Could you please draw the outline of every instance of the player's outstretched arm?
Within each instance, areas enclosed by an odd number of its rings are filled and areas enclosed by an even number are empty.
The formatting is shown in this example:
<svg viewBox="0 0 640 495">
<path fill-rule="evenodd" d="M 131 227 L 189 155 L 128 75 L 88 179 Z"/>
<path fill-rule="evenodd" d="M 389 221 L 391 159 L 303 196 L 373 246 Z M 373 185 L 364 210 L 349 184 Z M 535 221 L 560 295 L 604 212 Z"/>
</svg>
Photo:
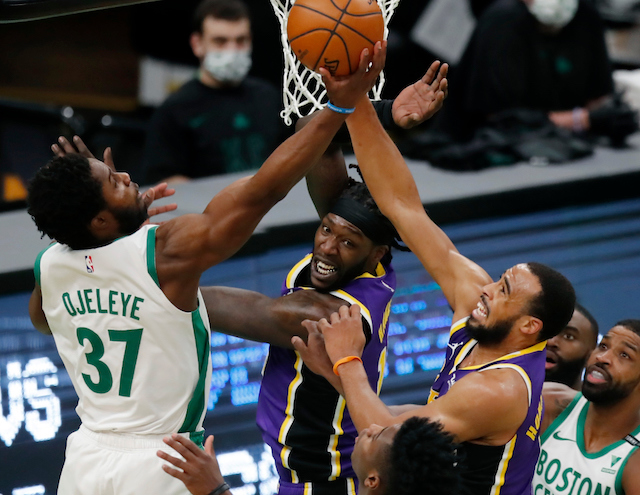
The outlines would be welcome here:
<svg viewBox="0 0 640 495">
<path fill-rule="evenodd" d="M 307 341 L 307 331 L 302 324 L 305 319 L 317 320 L 328 317 L 345 302 L 333 296 L 315 291 L 297 291 L 283 297 L 271 298 L 257 292 L 235 288 L 212 286 L 210 287 L 200 287 L 208 314 L 211 328 L 219 332 L 258 342 L 264 342 L 286 348 L 293 348 L 291 340 L 295 335 Z"/>
<path fill-rule="evenodd" d="M 317 356 L 309 356 L 310 352 L 317 354 L 324 350 L 333 364 L 340 363 L 337 368 L 340 378 L 343 394 L 356 428 L 360 430 L 373 423 L 383 426 L 390 426 L 414 416 L 423 416 L 442 423 L 446 431 L 452 433 L 459 442 L 474 440 L 493 445 L 503 445 L 513 436 L 526 416 L 528 408 L 527 398 L 528 394 L 524 381 L 516 371 L 509 369 L 498 369 L 470 374 L 452 386 L 448 393 L 439 399 L 419 408 L 410 408 L 398 415 L 383 403 L 369 385 L 365 369 L 360 361 L 351 357 L 361 357 L 364 344 L 359 307 L 355 305 L 349 308 L 342 306 L 338 313 L 331 315 L 329 321 L 305 322 L 307 326 L 318 330 L 324 337 L 324 348 L 304 346 L 298 341 L 293 342 L 303 359 L 318 359 Z"/>
<path fill-rule="evenodd" d="M 162 466 L 164 471 L 183 482 L 189 491 L 194 495 L 209 495 L 214 492 L 218 495 L 231 495 L 230 489 L 222 477 L 213 446 L 214 438 L 211 434 L 206 440 L 203 451 L 192 441 L 178 434 L 174 434 L 170 437 L 165 437 L 163 441 L 181 455 L 183 459 L 180 459 L 161 450 L 157 450 L 157 456 L 174 466 L 175 468 L 166 464 Z"/>
<path fill-rule="evenodd" d="M 325 109 L 303 129 L 281 144 L 254 175 L 237 181 L 226 188 L 213 198 L 201 215 L 186 215 L 158 227 L 156 240 L 158 277 L 162 286 L 163 281 L 181 280 L 195 280 L 205 269 L 226 259 L 235 253 L 248 239 L 261 219 L 274 204 L 281 200 L 318 160 L 329 144 L 344 120 L 345 115 Z M 372 58 L 364 49 L 358 72 L 341 80 L 325 77 L 327 92 L 335 105 L 343 107 L 354 106 L 357 100 L 371 88 L 384 64 L 385 48 L 378 42 Z"/>
<path fill-rule="evenodd" d="M 366 183 L 380 209 L 392 222 L 405 242 L 418 257 L 429 273 L 440 286 L 453 309 L 455 319 L 467 316 L 476 305 L 483 286 L 492 281 L 487 273 L 479 266 L 460 254 L 445 233 L 429 218 L 424 209 L 414 180 L 400 153 L 380 124 L 368 98 L 361 98 L 358 103 L 356 110 L 347 120 L 354 150 Z"/>
</svg>

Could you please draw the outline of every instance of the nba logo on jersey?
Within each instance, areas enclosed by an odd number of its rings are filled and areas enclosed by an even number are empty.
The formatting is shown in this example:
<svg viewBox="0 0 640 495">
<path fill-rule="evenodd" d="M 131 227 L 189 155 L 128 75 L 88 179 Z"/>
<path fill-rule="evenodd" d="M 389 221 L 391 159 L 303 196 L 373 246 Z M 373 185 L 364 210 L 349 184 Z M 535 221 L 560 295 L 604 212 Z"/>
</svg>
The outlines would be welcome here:
<svg viewBox="0 0 640 495">
<path fill-rule="evenodd" d="M 85 256 L 86 268 L 88 273 L 94 273 L 94 268 L 91 256 Z"/>
</svg>

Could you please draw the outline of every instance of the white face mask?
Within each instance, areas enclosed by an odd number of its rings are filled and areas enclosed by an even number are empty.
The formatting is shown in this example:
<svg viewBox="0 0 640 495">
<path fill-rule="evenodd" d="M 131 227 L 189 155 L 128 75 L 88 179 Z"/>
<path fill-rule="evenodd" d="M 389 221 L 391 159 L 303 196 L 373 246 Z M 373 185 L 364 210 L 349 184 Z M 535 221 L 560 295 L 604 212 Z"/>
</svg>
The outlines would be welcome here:
<svg viewBox="0 0 640 495">
<path fill-rule="evenodd" d="M 207 52 L 203 62 L 203 68 L 213 77 L 217 80 L 223 83 L 239 83 L 246 77 L 251 67 L 252 62 L 250 50 L 216 50 Z"/>
<path fill-rule="evenodd" d="M 541 24 L 556 28 L 562 28 L 568 24 L 573 18 L 577 12 L 579 0 L 534 0 L 526 5 L 531 13 Z"/>
</svg>

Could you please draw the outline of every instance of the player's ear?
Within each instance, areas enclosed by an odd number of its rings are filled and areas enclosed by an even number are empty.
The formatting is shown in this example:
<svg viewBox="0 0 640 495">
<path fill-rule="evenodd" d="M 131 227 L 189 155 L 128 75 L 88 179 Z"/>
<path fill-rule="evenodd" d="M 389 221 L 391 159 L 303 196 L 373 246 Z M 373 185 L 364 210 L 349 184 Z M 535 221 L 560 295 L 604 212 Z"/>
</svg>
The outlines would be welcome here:
<svg viewBox="0 0 640 495">
<path fill-rule="evenodd" d="M 381 484 L 381 480 L 379 474 L 376 470 L 372 470 L 365 479 L 364 482 L 365 487 L 369 490 L 375 490 L 380 488 Z"/>
<path fill-rule="evenodd" d="M 113 215 L 108 209 L 104 209 L 94 216 L 89 225 L 89 229 L 94 236 L 98 239 L 102 239 L 110 235 L 114 228 L 117 228 L 117 221 Z"/>
<path fill-rule="evenodd" d="M 377 245 L 379 246 L 375 246 L 372 252 L 372 258 L 375 263 L 376 267 L 385 254 L 389 252 L 389 246 L 383 245 Z"/>
<path fill-rule="evenodd" d="M 190 45 L 195 56 L 200 60 L 204 58 L 206 54 L 206 50 L 204 46 L 202 34 L 198 32 L 193 32 L 190 37 Z"/>
<path fill-rule="evenodd" d="M 542 330 L 543 324 L 542 320 L 536 317 L 528 315 L 524 319 L 520 326 L 522 332 L 531 335 L 538 334 Z"/>
</svg>

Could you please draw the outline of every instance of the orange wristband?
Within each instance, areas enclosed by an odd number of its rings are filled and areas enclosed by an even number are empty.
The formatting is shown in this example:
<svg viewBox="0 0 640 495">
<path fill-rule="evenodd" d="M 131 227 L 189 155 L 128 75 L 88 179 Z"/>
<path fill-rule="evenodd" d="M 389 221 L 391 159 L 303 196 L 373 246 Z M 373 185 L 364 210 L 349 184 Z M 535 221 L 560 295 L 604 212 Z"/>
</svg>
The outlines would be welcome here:
<svg viewBox="0 0 640 495">
<path fill-rule="evenodd" d="M 362 363 L 362 359 L 360 357 L 356 356 L 348 356 L 343 358 L 342 358 L 336 362 L 333 366 L 333 372 L 338 376 L 339 376 L 338 369 L 339 366 L 348 362 L 356 360 Z"/>
</svg>

